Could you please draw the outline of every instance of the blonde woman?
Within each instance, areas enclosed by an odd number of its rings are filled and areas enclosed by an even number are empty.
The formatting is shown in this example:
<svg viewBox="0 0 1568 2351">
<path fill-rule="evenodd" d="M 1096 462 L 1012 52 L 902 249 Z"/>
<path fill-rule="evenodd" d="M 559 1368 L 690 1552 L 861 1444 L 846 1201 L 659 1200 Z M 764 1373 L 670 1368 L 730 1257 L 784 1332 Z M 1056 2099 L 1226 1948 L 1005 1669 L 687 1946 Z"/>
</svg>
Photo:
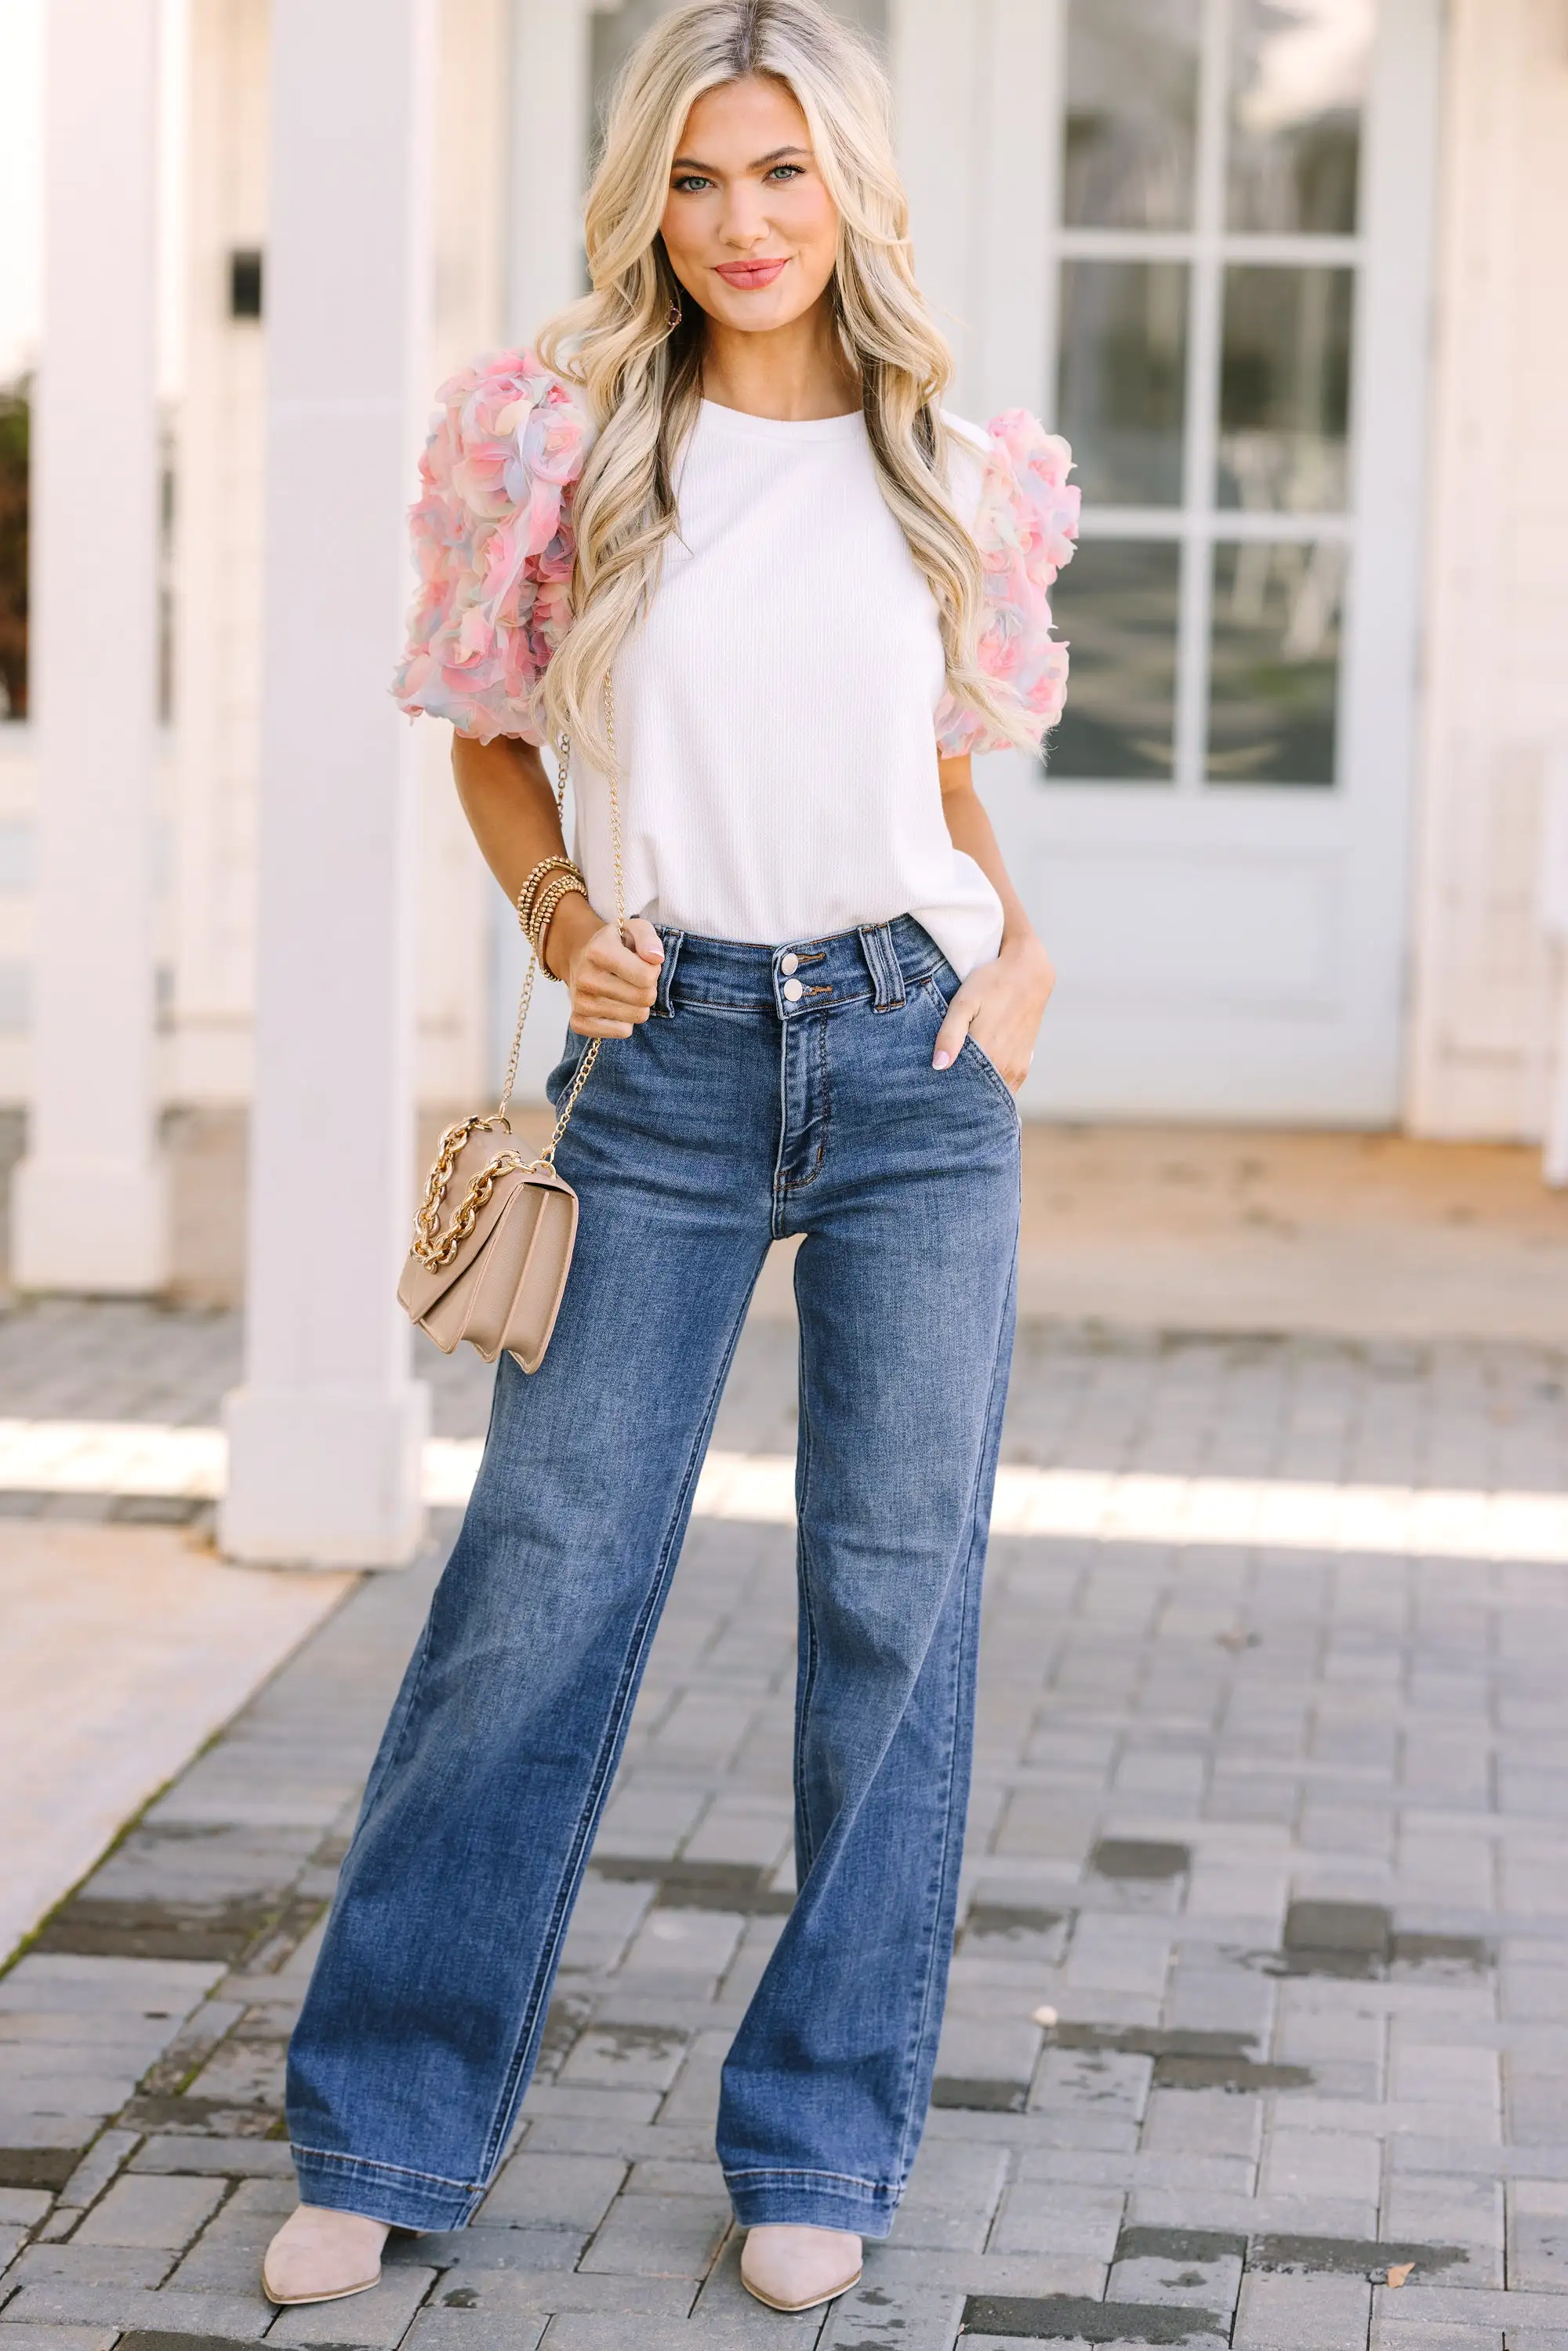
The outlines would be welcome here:
<svg viewBox="0 0 1568 2351">
<path fill-rule="evenodd" d="M 457 789 L 481 849 L 572 998 L 558 1098 L 594 1038 L 607 1044 L 559 1153 L 582 1205 L 579 1246 L 549 1353 L 531 1377 L 503 1355 L 479 1482 L 386 1731 L 291 2053 L 287 2110 L 303 2203 L 268 2250 L 265 2285 L 276 2302 L 325 2300 L 374 2284 L 387 2227 L 450 2231 L 471 2220 L 513 2137 L 564 1935 L 677 1553 L 728 1362 L 769 1242 L 794 1235 L 801 1353 L 795 1903 L 725 2064 L 717 2137 L 751 2293 L 779 2311 L 811 2309 L 853 2284 L 865 2240 L 887 2235 L 922 2135 L 952 1941 L 970 1743 L 979 1586 L 1013 1325 L 1020 1085 L 1052 980 L 970 780 L 972 749 L 1039 740 L 1060 710 L 1066 668 L 1045 600 L 1075 525 L 1067 449 L 1016 411 L 983 433 L 941 411 L 949 357 L 915 285 L 879 67 L 817 0 L 697 0 L 662 19 L 628 62 L 585 215 L 592 293 L 525 352 L 489 359 L 445 387 L 413 521 L 423 586 L 398 690 L 405 705 L 453 722 Z M 569 736 L 577 838 L 569 858 L 538 746 Z"/>
</svg>

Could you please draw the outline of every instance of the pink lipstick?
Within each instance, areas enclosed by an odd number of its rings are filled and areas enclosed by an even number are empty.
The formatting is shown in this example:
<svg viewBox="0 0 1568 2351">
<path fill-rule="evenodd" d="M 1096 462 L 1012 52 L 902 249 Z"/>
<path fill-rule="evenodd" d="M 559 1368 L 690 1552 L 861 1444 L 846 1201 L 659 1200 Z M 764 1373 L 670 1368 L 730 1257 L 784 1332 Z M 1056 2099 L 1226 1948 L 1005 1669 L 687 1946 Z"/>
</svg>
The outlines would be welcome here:
<svg viewBox="0 0 1568 2351">
<path fill-rule="evenodd" d="M 756 290 L 772 284 L 787 266 L 787 258 L 759 258 L 716 266 L 716 274 L 738 290 Z"/>
</svg>

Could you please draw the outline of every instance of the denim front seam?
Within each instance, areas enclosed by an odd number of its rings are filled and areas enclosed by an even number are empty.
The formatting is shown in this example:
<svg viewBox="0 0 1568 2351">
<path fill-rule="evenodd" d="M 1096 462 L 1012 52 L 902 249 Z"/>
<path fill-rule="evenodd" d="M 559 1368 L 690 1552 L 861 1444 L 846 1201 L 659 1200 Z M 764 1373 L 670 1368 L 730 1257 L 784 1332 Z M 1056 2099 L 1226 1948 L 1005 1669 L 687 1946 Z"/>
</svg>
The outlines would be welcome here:
<svg viewBox="0 0 1568 2351">
<path fill-rule="evenodd" d="M 535 2054 L 571 1911 L 616 1762 L 622 1750 L 647 1652 L 674 1568 L 724 1383 L 744 1319 L 737 1315 L 720 1370 L 713 1384 L 702 1426 L 694 1439 L 679 1494 L 660 1551 L 657 1573 L 626 1663 L 606 1730 L 598 1770 L 562 1884 L 556 1915 L 512 2068 L 512 2076 L 486 2151 L 484 2173 L 487 2179 L 505 2149 Z"/>
<path fill-rule="evenodd" d="M 907 919 L 771 949 L 668 933 L 657 1018 L 604 1047 L 558 1155 L 581 1202 L 579 1243 L 551 1347 L 533 1376 L 502 1357 L 484 1455 L 470 1504 L 384 1733 L 289 2056 L 288 2122 L 305 2199 L 419 2230 L 460 2228 L 476 2213 L 514 2136 L 568 1927 L 688 1523 L 697 1475 L 753 1288 L 772 1238 L 797 1238 L 800 1412 L 796 1566 L 800 1630 L 792 1776 L 799 1891 L 723 2066 L 716 2150 L 741 2222 L 804 2221 L 885 2236 L 920 2138 L 940 2030 L 969 1765 L 978 1594 L 1010 1340 L 1019 1199 L 1018 1127 L 1010 1096 L 963 1059 L 946 1073 L 930 1066 L 949 969 L 921 926 Z M 779 1572 L 778 1531 L 746 1536 Z M 583 1050 L 575 1039 L 550 1084 L 557 1097 Z M 736 1540 L 705 1525 L 705 1547 Z"/>
</svg>

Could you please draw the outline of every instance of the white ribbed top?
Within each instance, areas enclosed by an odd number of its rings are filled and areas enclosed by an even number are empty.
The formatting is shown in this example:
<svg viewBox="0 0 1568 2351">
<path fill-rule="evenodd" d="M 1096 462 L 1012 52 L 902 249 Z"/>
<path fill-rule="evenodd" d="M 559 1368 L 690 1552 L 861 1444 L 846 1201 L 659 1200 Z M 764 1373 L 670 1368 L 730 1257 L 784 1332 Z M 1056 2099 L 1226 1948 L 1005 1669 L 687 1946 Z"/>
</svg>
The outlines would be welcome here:
<svg viewBox="0 0 1568 2351">
<path fill-rule="evenodd" d="M 998 950 L 1000 903 L 979 867 L 952 846 L 941 807 L 934 718 L 946 682 L 935 604 L 882 493 L 861 414 L 801 423 L 764 420 L 704 402 L 677 477 L 680 534 L 668 543 L 652 610 L 613 668 L 628 912 L 692 934 L 769 945 L 809 939 L 913 913 L 961 976 Z M 573 761 L 577 856 L 600 909 L 614 904 L 607 787 L 580 757 Z M 954 418 L 960 505 L 978 503 L 986 436 Z"/>
</svg>

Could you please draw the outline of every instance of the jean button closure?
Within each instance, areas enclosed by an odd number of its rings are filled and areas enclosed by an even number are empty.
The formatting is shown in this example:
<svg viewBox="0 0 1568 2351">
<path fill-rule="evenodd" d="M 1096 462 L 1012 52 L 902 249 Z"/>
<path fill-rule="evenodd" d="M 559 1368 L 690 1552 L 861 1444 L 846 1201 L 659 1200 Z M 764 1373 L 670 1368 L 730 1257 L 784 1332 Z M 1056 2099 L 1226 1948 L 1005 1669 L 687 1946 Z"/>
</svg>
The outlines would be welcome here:
<svg viewBox="0 0 1568 2351">
<path fill-rule="evenodd" d="M 782 993 L 786 1000 L 791 1003 L 800 1000 L 804 993 L 803 984 L 797 978 L 791 977 L 783 986 Z"/>
<path fill-rule="evenodd" d="M 799 956 L 792 952 L 788 952 L 780 958 L 780 969 L 787 976 L 794 974 L 799 967 Z"/>
</svg>

